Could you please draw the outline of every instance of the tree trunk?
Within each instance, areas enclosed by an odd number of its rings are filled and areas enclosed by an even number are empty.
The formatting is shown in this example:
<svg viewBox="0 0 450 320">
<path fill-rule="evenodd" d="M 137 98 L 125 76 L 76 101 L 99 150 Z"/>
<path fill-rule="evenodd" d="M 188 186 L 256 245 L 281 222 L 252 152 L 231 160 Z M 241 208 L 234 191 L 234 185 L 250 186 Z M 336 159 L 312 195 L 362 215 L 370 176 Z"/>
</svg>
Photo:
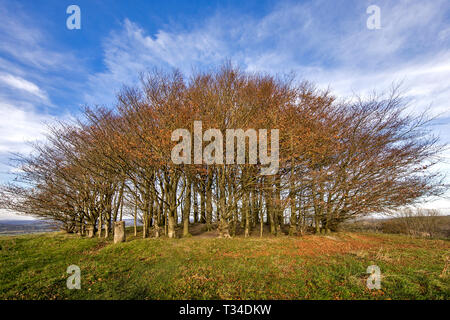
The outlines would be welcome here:
<svg viewBox="0 0 450 320">
<path fill-rule="evenodd" d="M 212 201 L 212 187 L 211 189 L 212 183 L 208 183 L 208 187 L 206 191 L 206 218 L 207 230 L 211 230 L 212 220 L 212 214 L 213 210 Z"/>
<path fill-rule="evenodd" d="M 193 207 L 194 223 L 197 223 L 198 221 L 198 195 L 197 188 L 198 190 L 197 183 L 198 182 L 194 182 L 193 185 Z"/>
<path fill-rule="evenodd" d="M 153 212 L 153 220 L 154 236 L 155 238 L 159 238 L 160 234 L 160 228 L 159 224 L 160 224 L 159 218 L 160 216 L 160 212 L 159 208 L 155 208 Z"/>
<path fill-rule="evenodd" d="M 245 227 L 244 236 L 247 237 L 249 236 L 250 232 L 250 214 L 249 209 L 250 211 L 249 195 L 247 194 L 245 194 L 243 201 L 245 203 L 244 207 L 245 221 Z"/>
<path fill-rule="evenodd" d="M 280 181 L 279 177 L 274 176 L 275 184 L 274 183 L 275 191 L 274 189 L 275 201 L 275 212 L 274 217 L 275 215 L 275 221 L 276 235 L 279 235 L 281 231 L 281 225 L 284 224 L 283 209 L 281 203 L 281 193 L 280 195 L 281 189 Z"/>
<path fill-rule="evenodd" d="M 95 233 L 95 226 L 93 225 L 89 225 L 87 229 L 87 237 L 89 238 L 93 238 Z"/>
<path fill-rule="evenodd" d="M 119 220 L 122 221 L 123 217 L 123 207 L 124 203 L 123 199 L 124 200 L 122 196 L 121 203 L 120 212 L 120 216 Z"/>
<path fill-rule="evenodd" d="M 98 234 L 98 238 L 101 238 L 102 228 L 102 215 L 100 215 L 99 220 Z"/>
<path fill-rule="evenodd" d="M 137 198 L 136 201 L 134 209 L 134 235 L 137 236 Z"/>
<path fill-rule="evenodd" d="M 220 173 L 220 178 L 217 179 L 219 186 L 219 205 L 218 209 L 219 215 L 219 223 L 218 228 L 219 234 L 219 238 L 231 238 L 229 231 L 228 213 L 226 208 L 226 204 L 225 181 L 225 175 L 224 168 L 220 168 L 219 175 Z"/>
<path fill-rule="evenodd" d="M 206 190 L 205 185 L 202 185 L 199 191 L 200 191 L 200 223 L 206 223 L 206 205 L 205 188 Z"/>
<path fill-rule="evenodd" d="M 109 225 L 107 221 L 106 220 L 105 227 L 105 238 L 108 238 L 109 234 Z"/>
<path fill-rule="evenodd" d="M 183 209 L 183 237 L 187 237 L 190 236 L 189 231 L 189 219 L 191 207 L 191 182 L 190 177 L 186 178 L 186 190 L 185 205 Z"/>
<path fill-rule="evenodd" d="M 292 236 L 295 234 L 297 227 L 297 218 L 296 209 L 295 196 L 293 190 L 291 189 L 290 197 L 289 202 L 290 200 L 290 222 L 289 235 Z"/>
<path fill-rule="evenodd" d="M 168 232 L 167 234 L 169 238 L 174 238 L 176 237 L 175 228 L 175 214 L 174 210 L 172 210 L 169 212 L 168 221 Z"/>
<path fill-rule="evenodd" d="M 143 238 L 145 239 L 147 236 L 147 212 L 146 208 L 144 208 L 143 217 Z"/>
</svg>

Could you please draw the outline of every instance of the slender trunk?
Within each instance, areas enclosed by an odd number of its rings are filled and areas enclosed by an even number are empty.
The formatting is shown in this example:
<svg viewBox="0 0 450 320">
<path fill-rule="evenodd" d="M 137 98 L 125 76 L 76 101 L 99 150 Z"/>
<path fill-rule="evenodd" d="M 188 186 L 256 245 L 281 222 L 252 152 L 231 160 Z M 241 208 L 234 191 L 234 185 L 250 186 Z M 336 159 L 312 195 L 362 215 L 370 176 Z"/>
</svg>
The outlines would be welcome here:
<svg viewBox="0 0 450 320">
<path fill-rule="evenodd" d="M 250 230 L 250 214 L 249 210 L 250 210 L 249 200 L 249 195 L 247 194 L 245 194 L 243 201 L 245 204 L 244 209 L 245 217 L 245 227 L 244 236 L 247 237 L 249 236 Z"/>
<path fill-rule="evenodd" d="M 234 236 L 236 235 L 236 231 L 239 220 L 238 207 L 237 200 L 236 202 L 234 198 L 233 208 L 234 206 L 234 210 L 232 225 L 232 235 Z"/>
<path fill-rule="evenodd" d="M 205 188 L 206 190 L 204 183 L 200 188 L 200 223 L 206 223 L 206 205 Z"/>
<path fill-rule="evenodd" d="M 289 235 L 291 236 L 295 234 L 297 227 L 297 220 L 296 205 L 295 196 L 292 184 L 291 186 L 290 195 L 289 194 L 290 208 L 290 222 Z"/>
<path fill-rule="evenodd" d="M 168 197 L 168 204 L 169 208 L 168 209 L 167 234 L 169 238 L 175 238 L 176 236 L 175 229 L 177 221 L 176 222 L 177 212 L 177 193 L 178 179 L 172 176 L 171 181 L 166 180 L 166 193 Z"/>
<path fill-rule="evenodd" d="M 109 225 L 107 221 L 106 220 L 105 227 L 105 238 L 108 238 L 109 236 Z"/>
<path fill-rule="evenodd" d="M 143 196 L 144 206 L 142 207 L 141 208 L 143 212 L 142 211 L 143 233 L 143 238 L 145 239 L 147 236 L 147 228 L 148 228 L 147 224 L 148 220 L 147 218 L 148 212 L 149 200 L 147 194 L 147 193 L 149 190 L 148 186 L 146 189 L 146 194 L 143 194 Z"/>
<path fill-rule="evenodd" d="M 263 202 L 263 197 L 262 186 L 262 182 L 261 184 L 261 191 L 259 191 L 259 196 L 258 209 L 260 216 L 259 221 L 260 219 L 260 236 L 262 239 L 263 235 L 264 221 Z"/>
<path fill-rule="evenodd" d="M 207 229 L 209 230 L 211 229 L 212 219 L 213 206 L 212 205 L 212 177 L 211 177 L 208 183 L 206 193 L 206 219 Z"/>
<path fill-rule="evenodd" d="M 186 237 L 190 235 L 189 232 L 189 219 L 191 207 L 191 181 L 189 177 L 187 177 L 186 180 L 186 190 L 185 205 L 183 209 L 183 237 Z"/>
<path fill-rule="evenodd" d="M 270 184 L 269 189 L 269 191 L 267 195 L 266 200 L 267 216 L 269 221 L 270 229 L 271 234 L 276 235 L 276 231 L 274 217 L 273 197 L 272 191 L 272 187 Z"/>
<path fill-rule="evenodd" d="M 137 236 L 137 198 L 136 200 L 134 210 L 134 235 Z"/>
<path fill-rule="evenodd" d="M 166 206 L 164 214 L 164 235 L 167 236 L 168 234 L 168 211 Z"/>
<path fill-rule="evenodd" d="M 263 229 L 264 223 L 263 216 L 263 212 L 264 211 L 260 210 L 260 236 L 262 239 L 263 235 Z"/>
<path fill-rule="evenodd" d="M 123 196 L 121 200 L 120 212 L 120 216 L 119 220 L 122 221 L 123 217 L 123 204 L 124 206 Z"/>
<path fill-rule="evenodd" d="M 101 238 L 102 228 L 102 216 L 100 213 L 99 220 L 98 234 L 98 238 Z"/>
<path fill-rule="evenodd" d="M 258 223 L 258 215 L 257 210 L 255 204 L 254 197 L 255 199 L 255 193 L 253 189 L 249 194 L 250 199 L 249 203 L 250 207 L 250 226 L 253 230 L 255 228 L 257 223 Z"/>
<path fill-rule="evenodd" d="M 197 186 L 197 182 L 194 182 L 193 185 L 193 207 L 194 223 L 197 223 L 198 221 L 198 195 L 197 191 L 198 187 Z"/>
<path fill-rule="evenodd" d="M 284 224 L 283 209 L 281 203 L 281 193 L 280 195 L 281 189 L 281 185 L 279 177 L 274 177 L 275 182 L 274 186 L 275 188 L 274 193 L 275 191 L 275 219 L 276 235 L 280 234 L 282 224 Z"/>
<path fill-rule="evenodd" d="M 153 219 L 154 237 L 159 239 L 160 233 L 159 229 L 160 231 L 159 220 L 160 214 L 159 209 L 155 208 L 154 207 L 153 215 Z M 156 204 L 155 205 L 156 207 Z"/>
<path fill-rule="evenodd" d="M 117 198 L 117 203 L 113 198 L 112 196 L 112 200 L 114 205 L 114 212 L 112 213 L 112 217 L 115 223 L 117 221 L 118 211 L 119 213 L 119 208 L 121 204 L 122 203 L 124 190 L 125 182 L 122 182 L 121 186 L 119 190 L 119 194 Z M 112 229 L 110 224 L 110 229 Z"/>
<path fill-rule="evenodd" d="M 219 237 L 230 238 L 229 229 L 228 214 L 226 206 L 225 179 L 225 173 L 223 167 L 219 169 L 219 173 L 220 177 L 218 178 L 219 190 L 219 206 L 218 210 L 219 214 L 219 224 L 218 229 L 219 233 Z"/>
<path fill-rule="evenodd" d="M 174 238 L 176 237 L 175 230 L 175 211 L 174 213 L 172 209 L 168 217 L 168 237 L 170 238 Z"/>
<path fill-rule="evenodd" d="M 145 207 L 143 214 L 143 238 L 146 238 L 147 236 L 147 211 Z"/>
</svg>

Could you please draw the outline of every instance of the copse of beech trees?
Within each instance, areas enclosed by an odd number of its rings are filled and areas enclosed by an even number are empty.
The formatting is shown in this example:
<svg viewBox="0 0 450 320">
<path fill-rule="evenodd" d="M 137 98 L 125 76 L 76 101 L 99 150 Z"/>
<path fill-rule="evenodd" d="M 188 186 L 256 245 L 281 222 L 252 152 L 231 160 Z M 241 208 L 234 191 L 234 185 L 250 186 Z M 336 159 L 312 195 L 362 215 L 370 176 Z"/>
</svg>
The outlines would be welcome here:
<svg viewBox="0 0 450 320">
<path fill-rule="evenodd" d="M 274 236 L 287 229 L 290 235 L 301 235 L 308 231 L 325 232 L 336 230 L 339 224 L 348 219 L 376 212 L 388 212 L 445 191 L 439 175 L 430 169 L 439 161 L 440 143 L 426 129 L 428 119 L 424 115 L 414 116 L 406 113 L 406 104 L 395 93 L 385 96 L 339 101 L 329 91 L 322 91 L 305 82 L 298 84 L 291 79 L 256 73 L 246 73 L 227 64 L 215 71 L 195 74 L 187 78 L 177 71 L 171 72 L 154 71 L 141 77 L 141 86 L 123 89 L 117 97 L 117 104 L 111 108 L 86 108 L 76 123 L 59 123 L 51 127 L 46 141 L 35 145 L 32 154 L 18 156 L 19 166 L 16 182 L 1 186 L 2 207 L 37 217 L 57 221 L 66 231 L 107 237 L 112 231 L 111 224 L 127 216 L 133 218 L 143 224 L 143 237 L 176 236 L 176 227 L 180 226 L 183 236 L 188 236 L 191 223 L 203 223 L 208 230 L 217 227 L 219 236 L 231 237 L 240 229 L 246 237 L 255 230 L 262 236 L 265 224 Z M 175 164 L 170 154 L 178 141 L 172 141 L 172 131 L 182 128 L 188 130 L 194 140 L 194 121 L 201 121 L 203 132 L 210 128 L 218 129 L 225 137 L 227 129 L 279 130 L 279 168 L 275 174 L 261 175 L 262 162 L 250 163 Z M 268 143 L 268 152 L 274 151 Z"/>
</svg>

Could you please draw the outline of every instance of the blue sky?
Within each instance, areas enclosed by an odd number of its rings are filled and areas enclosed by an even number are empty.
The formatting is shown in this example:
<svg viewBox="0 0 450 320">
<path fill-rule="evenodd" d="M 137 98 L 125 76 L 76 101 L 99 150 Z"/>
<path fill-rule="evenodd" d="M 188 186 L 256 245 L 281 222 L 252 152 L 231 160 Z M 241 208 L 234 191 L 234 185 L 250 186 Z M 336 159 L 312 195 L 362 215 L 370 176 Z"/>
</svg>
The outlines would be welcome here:
<svg viewBox="0 0 450 320">
<path fill-rule="evenodd" d="M 62 1 L 12 1 L 0 0 L 0 182 L 9 181 L 15 169 L 7 164 L 11 152 L 29 152 L 26 141 L 42 139 L 45 132 L 45 124 L 58 119 L 69 119 L 77 114 L 81 105 L 112 105 L 116 91 L 124 84 L 131 85 L 137 81 L 138 73 L 155 67 L 178 68 L 187 73 L 216 66 L 228 59 L 245 70 L 278 73 L 296 72 L 298 78 L 313 81 L 320 87 L 329 87 L 338 96 L 345 97 L 357 93 L 362 95 L 387 90 L 392 84 L 401 82 L 404 94 L 410 101 L 412 110 L 419 112 L 430 106 L 432 114 L 439 116 L 432 129 L 445 142 L 450 143 L 450 0 L 418 1 L 206 1 Z M 72 3 L 81 8 L 81 30 L 70 30 L 66 28 L 67 8 Z M 369 16 L 365 11 L 370 4 L 380 7 L 381 29 L 369 30 L 365 24 Z M 442 199 L 427 205 L 450 209 L 450 201 Z M 438 169 L 450 173 L 450 153 L 446 151 L 446 161 Z"/>
</svg>

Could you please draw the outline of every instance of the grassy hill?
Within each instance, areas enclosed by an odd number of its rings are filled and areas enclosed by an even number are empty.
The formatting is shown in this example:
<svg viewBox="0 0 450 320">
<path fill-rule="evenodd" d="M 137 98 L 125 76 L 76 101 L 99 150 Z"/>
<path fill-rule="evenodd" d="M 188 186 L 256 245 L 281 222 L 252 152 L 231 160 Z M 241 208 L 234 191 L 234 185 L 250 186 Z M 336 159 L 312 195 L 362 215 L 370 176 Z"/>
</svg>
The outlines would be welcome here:
<svg viewBox="0 0 450 320">
<path fill-rule="evenodd" d="M 345 232 L 324 236 L 261 238 L 246 238 L 220 239 L 209 237 L 194 237 L 182 239 L 142 239 L 133 235 L 130 229 L 126 243 L 113 244 L 111 240 L 80 238 L 75 235 L 56 233 L 0 237 L 0 299 L 7 299 L 450 299 L 450 241 L 444 240 L 416 239 L 401 235 Z M 370 290 L 365 286 L 368 275 L 365 271 L 369 265 L 378 265 L 381 270 L 381 290 Z M 69 290 L 66 286 L 67 275 L 66 270 L 69 265 L 78 265 L 81 269 L 81 290 Z"/>
</svg>

